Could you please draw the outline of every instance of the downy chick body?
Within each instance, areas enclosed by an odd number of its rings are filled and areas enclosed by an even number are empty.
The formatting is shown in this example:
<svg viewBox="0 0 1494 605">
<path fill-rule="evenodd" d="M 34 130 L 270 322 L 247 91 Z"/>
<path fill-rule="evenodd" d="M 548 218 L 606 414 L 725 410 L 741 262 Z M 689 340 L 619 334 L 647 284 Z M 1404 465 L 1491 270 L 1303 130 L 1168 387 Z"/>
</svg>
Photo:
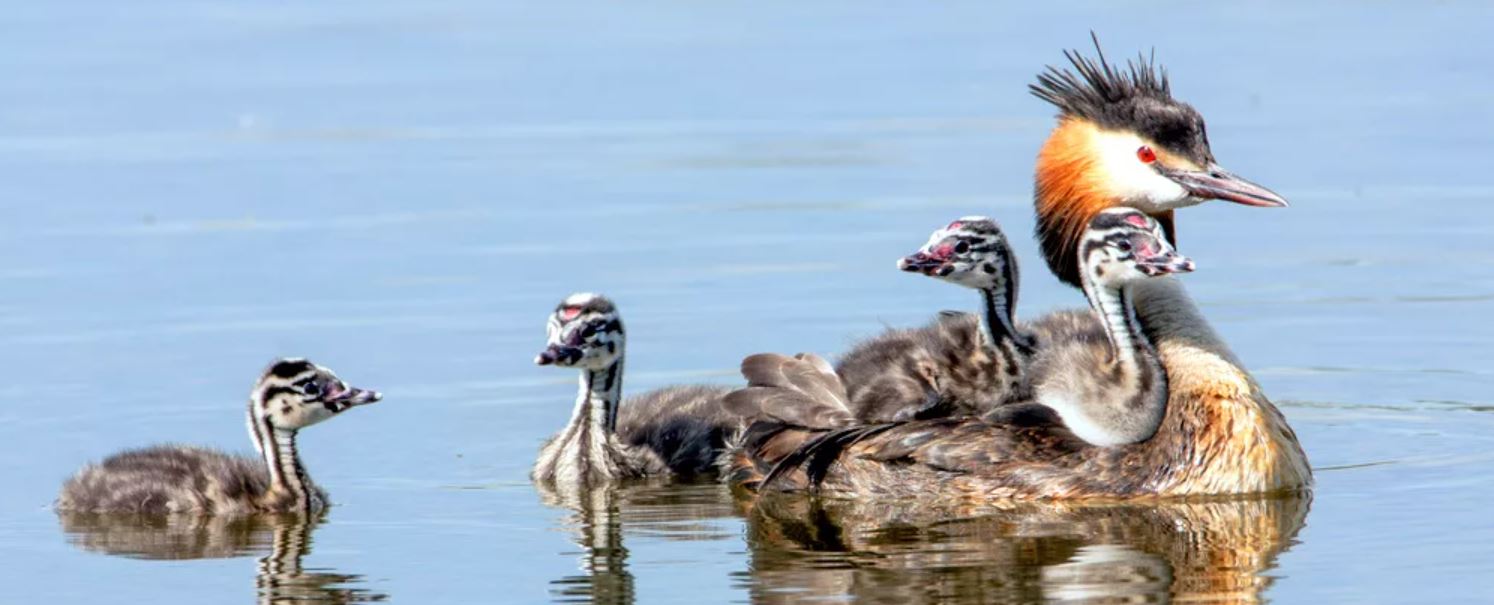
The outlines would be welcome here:
<svg viewBox="0 0 1494 605">
<path fill-rule="evenodd" d="M 595 484 L 622 478 L 668 475 L 716 475 L 717 461 L 728 441 L 741 432 L 743 419 L 726 411 L 719 402 L 729 388 L 703 385 L 671 386 L 621 401 L 626 334 L 617 307 L 611 300 L 597 294 L 579 293 L 565 298 L 548 319 L 548 347 L 536 357 L 536 364 L 581 369 L 578 397 L 569 423 L 543 446 L 530 476 L 535 480 L 572 485 Z"/>
<path fill-rule="evenodd" d="M 301 462 L 296 445 L 298 431 L 358 406 L 374 403 L 382 397 L 376 392 L 349 386 L 328 369 L 303 359 L 280 359 L 269 365 L 255 385 L 248 405 L 247 426 L 260 457 L 234 455 L 194 446 L 162 445 L 125 451 L 83 468 L 64 484 L 55 506 L 60 510 L 86 512 L 179 513 L 235 515 L 265 512 L 313 513 L 327 507 L 327 493 L 314 484 Z"/>
</svg>

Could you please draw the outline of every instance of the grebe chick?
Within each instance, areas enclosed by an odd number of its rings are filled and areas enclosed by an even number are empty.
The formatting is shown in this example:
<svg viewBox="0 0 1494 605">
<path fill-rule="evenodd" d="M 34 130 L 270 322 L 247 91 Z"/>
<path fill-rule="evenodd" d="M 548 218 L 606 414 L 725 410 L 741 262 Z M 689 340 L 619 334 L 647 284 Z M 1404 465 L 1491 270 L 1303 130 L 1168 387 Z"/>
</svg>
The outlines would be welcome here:
<svg viewBox="0 0 1494 605">
<path fill-rule="evenodd" d="M 65 483 L 55 506 L 60 510 L 86 512 L 184 513 L 235 515 L 268 512 L 314 513 L 327 507 L 327 494 L 312 482 L 297 453 L 296 442 L 298 431 L 355 407 L 380 401 L 380 393 L 349 386 L 328 369 L 303 359 L 283 359 L 272 362 L 255 385 L 248 406 L 248 429 L 261 458 L 229 455 L 210 449 L 186 446 L 162 445 L 118 453 L 96 464 L 88 465 Z"/>
<path fill-rule="evenodd" d="M 966 313 L 944 312 L 926 327 L 890 331 L 858 344 L 843 356 L 835 368 L 848 395 L 850 411 L 859 422 L 883 422 L 947 416 L 980 415 L 1009 400 L 1025 398 L 1021 376 L 1033 349 L 1032 339 L 1014 326 L 1012 313 L 1017 295 L 1017 266 L 1011 249 L 997 223 L 985 217 L 966 217 L 934 232 L 923 249 L 898 261 L 899 270 L 920 273 L 980 290 L 983 302 L 982 317 Z"/>
<path fill-rule="evenodd" d="M 1082 266 L 1081 277 L 1089 303 L 1105 328 L 1103 339 L 1077 339 L 1060 342 L 1040 353 L 1032 371 L 1035 404 L 1051 408 L 1074 435 L 1093 445 L 1108 446 L 1139 442 L 1151 437 L 1165 416 L 1168 394 L 1167 377 L 1138 314 L 1134 285 L 1158 276 L 1192 271 L 1192 261 L 1178 254 L 1168 242 L 1158 223 L 1140 211 L 1129 208 L 1112 208 L 1095 216 L 1079 245 L 1078 258 Z M 987 418 L 1018 412 L 1021 406 L 1008 406 Z"/>
<path fill-rule="evenodd" d="M 534 480 L 569 485 L 592 485 L 615 479 L 661 475 L 715 475 L 717 461 L 728 441 L 740 433 L 744 424 L 741 418 L 726 411 L 719 402 L 729 388 L 700 385 L 668 387 L 633 397 L 620 407 L 626 334 L 615 303 L 604 297 L 588 293 L 575 293 L 561 302 L 548 320 L 548 346 L 535 360 L 537 364 L 581 369 L 579 392 L 569 424 L 543 445 L 530 477 Z"/>
</svg>

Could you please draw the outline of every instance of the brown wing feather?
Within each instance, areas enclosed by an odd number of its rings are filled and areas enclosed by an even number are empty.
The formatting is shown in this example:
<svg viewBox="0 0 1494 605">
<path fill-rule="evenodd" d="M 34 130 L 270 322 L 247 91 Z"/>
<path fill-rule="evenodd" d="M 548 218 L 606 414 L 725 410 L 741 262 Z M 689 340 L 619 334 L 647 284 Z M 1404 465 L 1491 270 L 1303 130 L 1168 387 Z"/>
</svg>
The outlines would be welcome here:
<svg viewBox="0 0 1494 605">
<path fill-rule="evenodd" d="M 821 368 L 824 362 L 813 356 L 793 357 L 769 353 L 751 355 L 742 362 L 742 372 L 748 383 L 747 387 L 734 391 L 725 397 L 726 408 L 743 417 L 771 420 L 786 425 L 813 428 L 832 428 L 849 425 L 853 420 L 844 388 L 835 374 L 823 372 Z"/>
</svg>

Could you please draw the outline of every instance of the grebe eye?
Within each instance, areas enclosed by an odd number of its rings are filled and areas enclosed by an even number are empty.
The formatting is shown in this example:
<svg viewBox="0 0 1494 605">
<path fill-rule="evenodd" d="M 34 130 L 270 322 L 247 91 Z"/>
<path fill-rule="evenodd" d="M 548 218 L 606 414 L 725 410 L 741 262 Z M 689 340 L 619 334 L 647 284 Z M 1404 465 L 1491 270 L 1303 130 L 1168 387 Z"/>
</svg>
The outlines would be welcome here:
<svg viewBox="0 0 1494 605">
<path fill-rule="evenodd" d="M 1125 252 L 1132 250 L 1132 243 L 1128 240 L 1120 240 L 1116 245 L 1117 248 L 1122 251 Z"/>
<path fill-rule="evenodd" d="M 969 252 L 971 247 L 969 243 L 964 241 L 960 241 L 954 245 L 954 252 L 958 254 L 964 254 Z"/>
<path fill-rule="evenodd" d="M 1136 153 L 1138 159 L 1142 162 L 1148 164 L 1155 162 L 1157 158 L 1155 152 L 1148 146 L 1144 145 L 1139 147 Z"/>
<path fill-rule="evenodd" d="M 581 333 L 581 336 L 588 339 L 593 337 L 597 334 L 598 330 L 595 324 L 589 324 L 584 327 Z"/>
<path fill-rule="evenodd" d="M 311 381 L 304 384 L 302 388 L 303 392 L 311 396 L 317 396 L 321 394 L 322 389 L 320 384 L 316 381 Z"/>
</svg>

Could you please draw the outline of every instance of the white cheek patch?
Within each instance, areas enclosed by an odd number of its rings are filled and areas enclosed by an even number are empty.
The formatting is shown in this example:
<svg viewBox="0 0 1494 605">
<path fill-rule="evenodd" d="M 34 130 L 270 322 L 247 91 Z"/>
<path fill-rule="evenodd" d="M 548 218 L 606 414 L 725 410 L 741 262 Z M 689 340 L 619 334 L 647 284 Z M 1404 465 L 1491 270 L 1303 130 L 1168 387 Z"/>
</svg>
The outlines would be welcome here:
<svg viewBox="0 0 1494 605">
<path fill-rule="evenodd" d="M 1134 134 L 1110 131 L 1097 131 L 1093 138 L 1094 151 L 1099 160 L 1098 169 L 1108 191 L 1113 195 L 1135 205 L 1143 210 L 1156 212 L 1189 204 L 1192 200 L 1185 189 L 1171 180 L 1161 175 L 1151 166 L 1142 162 L 1137 156 L 1137 150 L 1146 143 Z"/>
</svg>

